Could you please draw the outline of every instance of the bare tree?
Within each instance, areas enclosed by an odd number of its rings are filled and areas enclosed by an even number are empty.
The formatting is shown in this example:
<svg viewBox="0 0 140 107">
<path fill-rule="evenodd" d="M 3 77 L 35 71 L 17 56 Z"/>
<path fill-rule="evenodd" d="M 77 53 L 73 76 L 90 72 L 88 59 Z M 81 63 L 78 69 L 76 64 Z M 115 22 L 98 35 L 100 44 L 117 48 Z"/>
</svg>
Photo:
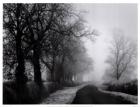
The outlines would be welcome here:
<svg viewBox="0 0 140 107">
<path fill-rule="evenodd" d="M 24 33 L 26 26 L 25 20 L 27 15 L 26 16 L 26 12 L 23 11 L 23 5 L 21 4 L 5 4 L 3 5 L 4 9 L 3 21 L 4 35 L 5 35 L 4 40 L 4 60 L 7 62 L 11 62 L 9 63 L 12 67 L 16 62 L 17 64 L 15 75 L 16 79 L 18 83 L 25 83 L 26 79 L 27 79 L 25 75 L 25 67 L 24 62 L 25 60 L 23 50 L 22 43 L 22 39 L 24 35 Z"/>
<path fill-rule="evenodd" d="M 115 32 L 113 38 L 112 42 L 111 43 L 110 52 L 110 56 L 109 56 L 107 61 L 106 61 L 110 66 L 110 71 L 113 71 L 112 77 L 113 76 L 118 80 L 119 80 L 123 73 L 130 71 L 133 71 L 135 67 L 136 50 L 136 48 L 134 44 L 127 38 L 122 34 L 124 33 L 119 32 Z"/>
</svg>

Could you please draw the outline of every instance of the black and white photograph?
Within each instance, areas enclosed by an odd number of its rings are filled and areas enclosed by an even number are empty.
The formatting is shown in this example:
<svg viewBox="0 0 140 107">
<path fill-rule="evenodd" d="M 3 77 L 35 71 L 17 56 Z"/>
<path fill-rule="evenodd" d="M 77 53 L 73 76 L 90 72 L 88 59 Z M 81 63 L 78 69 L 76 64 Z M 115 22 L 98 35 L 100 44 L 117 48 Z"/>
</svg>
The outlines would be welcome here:
<svg viewBox="0 0 140 107">
<path fill-rule="evenodd" d="M 74 105 L 83 104 L 81 105 L 90 104 L 117 104 L 130 105 L 134 104 L 134 107 L 138 104 L 138 3 L 2 3 L 2 14 L 3 19 L 2 26 L 2 41 L 3 51 L 2 81 L 2 101 L 3 105 L 10 105 L 14 104 L 19 105 L 26 104 L 45 105 L 68 104 Z"/>
</svg>

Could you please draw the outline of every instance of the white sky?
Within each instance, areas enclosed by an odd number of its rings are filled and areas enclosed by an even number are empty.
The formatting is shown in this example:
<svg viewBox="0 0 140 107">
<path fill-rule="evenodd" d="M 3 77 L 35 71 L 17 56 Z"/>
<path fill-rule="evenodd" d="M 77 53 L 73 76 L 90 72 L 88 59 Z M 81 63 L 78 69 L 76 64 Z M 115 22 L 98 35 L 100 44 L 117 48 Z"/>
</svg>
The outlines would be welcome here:
<svg viewBox="0 0 140 107">
<path fill-rule="evenodd" d="M 88 53 L 94 60 L 94 70 L 91 74 L 87 75 L 88 80 L 89 79 L 93 79 L 94 81 L 98 81 L 98 83 L 102 82 L 102 77 L 104 73 L 106 66 L 104 62 L 106 59 L 109 51 L 108 48 L 110 39 L 112 35 L 111 34 L 113 29 L 115 28 L 120 29 L 124 32 L 125 36 L 127 36 L 131 38 L 134 42 L 137 42 L 137 5 L 135 4 L 94 4 L 90 3 L 92 4 L 75 4 L 75 5 L 79 11 L 83 12 L 83 16 L 87 23 L 92 29 L 96 29 L 100 32 L 100 36 L 97 37 L 95 43 L 93 43 L 90 41 L 86 41 L 85 45 L 88 51 Z"/>
</svg>

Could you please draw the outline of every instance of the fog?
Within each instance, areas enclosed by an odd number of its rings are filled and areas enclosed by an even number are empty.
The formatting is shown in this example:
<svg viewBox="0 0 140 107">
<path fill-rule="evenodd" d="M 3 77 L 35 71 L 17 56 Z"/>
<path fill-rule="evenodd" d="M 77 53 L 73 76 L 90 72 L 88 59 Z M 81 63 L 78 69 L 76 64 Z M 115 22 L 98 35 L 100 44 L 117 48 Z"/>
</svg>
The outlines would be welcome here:
<svg viewBox="0 0 140 107">
<path fill-rule="evenodd" d="M 112 36 L 112 31 L 115 29 L 122 31 L 124 35 L 131 39 L 133 42 L 137 44 L 137 20 L 137 5 L 135 4 L 75 4 L 75 7 L 80 11 L 83 16 L 83 17 L 87 23 L 87 25 L 92 29 L 97 29 L 100 35 L 97 37 L 96 38 L 94 42 L 87 39 L 83 40 L 85 41 L 85 46 L 89 55 L 94 61 L 94 70 L 91 70 L 91 73 L 85 75 L 84 80 L 91 80 L 99 84 L 103 82 L 103 75 L 104 75 L 107 64 L 105 62 L 109 53 L 109 47 Z M 137 71 L 135 71 L 133 76 L 132 77 L 132 78 L 136 78 L 137 76 Z"/>
</svg>

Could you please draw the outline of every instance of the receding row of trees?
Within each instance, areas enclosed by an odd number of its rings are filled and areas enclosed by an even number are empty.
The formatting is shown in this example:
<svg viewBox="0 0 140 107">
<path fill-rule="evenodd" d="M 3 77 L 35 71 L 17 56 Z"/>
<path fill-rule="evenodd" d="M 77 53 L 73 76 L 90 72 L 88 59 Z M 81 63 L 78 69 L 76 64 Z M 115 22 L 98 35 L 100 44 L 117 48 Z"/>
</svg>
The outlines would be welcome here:
<svg viewBox="0 0 140 107">
<path fill-rule="evenodd" d="M 8 77 L 15 78 L 18 84 L 22 84 L 27 82 L 26 68 L 25 63 L 30 62 L 34 70 L 34 81 L 39 84 L 43 83 L 42 82 L 41 77 L 41 65 L 44 64 L 47 69 L 44 69 L 50 73 L 51 79 L 53 81 L 60 82 L 67 79 L 71 80 L 75 80 L 72 78 L 76 78 L 77 73 L 85 72 L 89 66 L 89 62 L 91 65 L 91 60 L 86 56 L 86 52 L 82 42 L 80 38 L 84 36 L 88 36 L 94 33 L 86 30 L 85 29 L 84 23 L 81 18 L 73 9 L 71 4 L 3 4 L 3 30 L 4 28 L 3 50 L 4 78 L 10 78 Z M 80 65 L 84 63 L 84 66 Z"/>
</svg>

